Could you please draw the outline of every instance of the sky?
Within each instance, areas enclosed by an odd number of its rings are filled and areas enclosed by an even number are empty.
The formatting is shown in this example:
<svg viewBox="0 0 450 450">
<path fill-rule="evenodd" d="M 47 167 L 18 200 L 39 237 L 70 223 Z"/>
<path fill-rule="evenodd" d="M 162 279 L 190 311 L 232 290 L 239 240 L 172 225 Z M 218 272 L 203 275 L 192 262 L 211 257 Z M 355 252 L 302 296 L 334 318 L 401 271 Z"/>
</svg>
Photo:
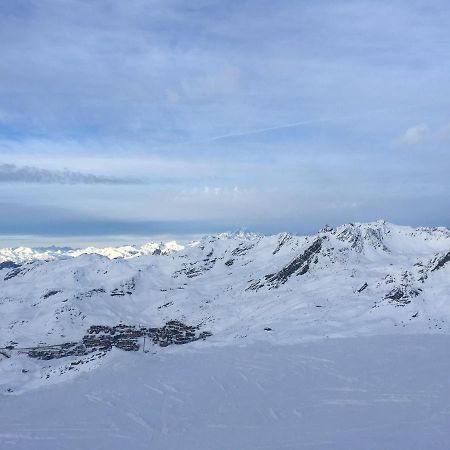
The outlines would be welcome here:
<svg viewBox="0 0 450 450">
<path fill-rule="evenodd" d="M 2 0 L 0 10 L 0 246 L 28 243 L 118 240 L 166 235 L 185 236 L 245 228 L 264 233 L 293 232 L 312 233 L 324 226 L 381 219 L 414 226 L 450 226 L 450 3 L 445 0 L 335 1 L 198 0 L 193 2 L 166 0 Z"/>
</svg>

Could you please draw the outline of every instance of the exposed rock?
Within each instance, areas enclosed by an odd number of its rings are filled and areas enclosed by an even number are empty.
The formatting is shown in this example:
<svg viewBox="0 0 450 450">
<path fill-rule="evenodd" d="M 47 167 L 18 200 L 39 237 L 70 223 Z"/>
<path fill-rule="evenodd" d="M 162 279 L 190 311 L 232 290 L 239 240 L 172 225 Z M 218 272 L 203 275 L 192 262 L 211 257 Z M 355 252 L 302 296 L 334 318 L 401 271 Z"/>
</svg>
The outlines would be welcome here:
<svg viewBox="0 0 450 450">
<path fill-rule="evenodd" d="M 256 245 L 254 244 L 246 245 L 243 243 L 242 243 L 230 253 L 234 256 L 240 256 L 244 255 Z"/>
<path fill-rule="evenodd" d="M 318 232 L 323 233 L 330 233 L 334 231 L 334 229 L 329 225 L 327 224 Z"/>
<path fill-rule="evenodd" d="M 263 282 L 260 280 L 250 280 L 250 284 L 246 289 L 246 291 L 252 290 L 257 291 L 264 286 L 264 282 Z"/>
<path fill-rule="evenodd" d="M 364 291 L 368 286 L 368 284 L 366 281 L 358 290 L 357 288 L 357 292 L 360 293 Z"/>
<path fill-rule="evenodd" d="M 126 282 L 121 284 L 119 288 L 116 288 L 111 291 L 110 295 L 113 296 L 125 296 L 125 294 L 129 295 L 133 295 L 132 294 L 135 289 L 136 285 L 135 279 L 133 277 L 131 280 L 126 281 Z"/>
<path fill-rule="evenodd" d="M 15 277 L 26 270 L 22 269 L 20 266 L 12 270 L 5 275 L 4 280 L 6 281 Z"/>
<path fill-rule="evenodd" d="M 417 289 L 411 288 L 407 286 L 401 286 L 393 289 L 390 292 L 386 294 L 384 298 L 393 302 L 398 306 L 404 306 L 411 303 L 411 298 L 416 297 L 421 293 L 421 289 Z"/>
<path fill-rule="evenodd" d="M 166 308 L 173 305 L 173 302 L 171 301 L 168 302 L 162 305 L 158 306 L 157 310 L 158 309 L 159 310 L 163 308 Z"/>
<path fill-rule="evenodd" d="M 292 235 L 285 233 L 279 237 L 277 246 L 274 250 L 272 254 L 274 255 L 280 251 L 283 246 L 287 243 L 292 240 Z"/>
<path fill-rule="evenodd" d="M 383 241 L 383 236 L 390 231 L 385 228 L 385 224 L 381 223 L 377 226 L 364 229 L 359 225 L 350 223 L 337 234 L 336 237 L 343 242 L 348 242 L 355 251 L 359 253 L 363 253 L 365 242 L 374 248 L 380 248 L 384 251 L 389 252 L 389 250 L 385 245 Z"/>
<path fill-rule="evenodd" d="M 51 291 L 47 291 L 42 297 L 44 299 L 46 299 L 59 293 L 63 291 L 60 290 L 49 290 Z"/>
<path fill-rule="evenodd" d="M 0 270 L 7 269 L 14 269 L 20 267 L 20 264 L 17 264 L 12 261 L 5 261 L 0 263 Z"/>
<path fill-rule="evenodd" d="M 310 265 L 322 248 L 322 238 L 317 238 L 303 253 L 278 272 L 273 274 L 269 274 L 265 276 L 265 280 L 274 287 L 277 288 L 280 284 L 284 284 L 293 274 L 299 275 L 303 275 L 308 272 Z"/>
<path fill-rule="evenodd" d="M 174 278 L 178 277 L 179 275 L 184 274 L 189 278 L 193 278 L 201 275 L 206 272 L 210 270 L 214 267 L 216 263 L 218 258 L 209 259 L 209 257 L 201 261 L 197 261 L 192 263 L 183 263 L 182 268 L 174 273 Z"/>
<path fill-rule="evenodd" d="M 438 260 L 437 264 L 433 267 L 432 272 L 441 268 L 447 263 L 450 262 L 450 250 L 449 252 Z"/>
</svg>

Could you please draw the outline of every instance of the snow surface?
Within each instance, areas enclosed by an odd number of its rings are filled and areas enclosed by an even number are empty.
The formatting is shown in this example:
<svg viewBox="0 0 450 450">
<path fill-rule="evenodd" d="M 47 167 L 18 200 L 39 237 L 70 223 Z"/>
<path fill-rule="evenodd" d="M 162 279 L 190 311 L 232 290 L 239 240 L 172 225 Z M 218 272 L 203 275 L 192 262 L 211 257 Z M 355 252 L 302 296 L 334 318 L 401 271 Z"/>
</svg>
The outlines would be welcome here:
<svg viewBox="0 0 450 450">
<path fill-rule="evenodd" d="M 260 342 L 245 346 L 207 347 L 199 345 L 180 347 L 155 354 L 115 352 L 101 368 L 77 378 L 71 382 L 29 392 L 25 395 L 0 396 L 0 448 L 5 449 L 173 449 L 244 450 L 267 449 L 397 449 L 447 449 L 450 437 L 450 381 L 449 336 L 421 335 L 334 339 L 305 344 L 281 345 Z"/>
<path fill-rule="evenodd" d="M 382 222 L 347 224 L 332 230 L 329 226 L 312 236 L 298 236 L 285 233 L 273 236 L 244 233 L 225 233 L 207 237 L 184 247 L 174 243 L 102 249 L 0 249 L 0 346 L 0 448 L 154 448 L 231 449 L 364 448 L 447 448 L 450 436 L 448 358 L 450 307 L 450 231 L 445 228 L 411 228 Z M 212 333 L 206 340 L 164 348 L 149 346 L 150 353 L 113 350 L 103 355 L 72 356 L 43 361 L 27 356 L 27 348 L 81 341 L 91 325 L 160 327 L 174 319 Z"/>
</svg>

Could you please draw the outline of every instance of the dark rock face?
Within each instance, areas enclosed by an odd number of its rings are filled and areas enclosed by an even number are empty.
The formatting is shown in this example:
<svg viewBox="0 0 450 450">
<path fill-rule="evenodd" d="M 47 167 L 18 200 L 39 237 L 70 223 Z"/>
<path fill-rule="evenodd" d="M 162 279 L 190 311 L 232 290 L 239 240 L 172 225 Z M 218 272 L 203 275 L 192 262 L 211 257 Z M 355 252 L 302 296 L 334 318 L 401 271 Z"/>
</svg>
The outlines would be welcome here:
<svg viewBox="0 0 450 450">
<path fill-rule="evenodd" d="M 25 264 L 19 265 L 17 266 L 13 269 L 6 273 L 4 280 L 6 281 L 20 275 L 22 276 L 38 267 L 46 261 L 33 261 Z"/>
<path fill-rule="evenodd" d="M 41 297 L 44 299 L 46 299 L 59 293 L 63 291 L 60 290 L 51 290 L 47 292 Z"/>
<path fill-rule="evenodd" d="M 106 352 L 115 347 L 125 351 L 138 351 L 140 347 L 138 339 L 144 337 L 149 338 L 152 343 L 159 346 L 164 347 L 174 344 L 178 345 L 184 344 L 198 340 L 204 340 L 213 334 L 207 331 L 199 332 L 199 326 L 190 326 L 175 320 L 167 322 L 162 328 L 155 328 L 139 327 L 121 324 L 114 326 L 95 325 L 90 327 L 81 342 L 71 342 L 58 345 L 37 347 L 28 349 L 27 353 L 29 357 L 40 359 L 47 360 L 71 356 L 83 356 L 97 351 Z"/>
<path fill-rule="evenodd" d="M 278 253 L 285 244 L 292 240 L 292 236 L 289 234 L 285 234 L 281 236 L 280 235 L 277 246 L 274 250 L 272 254 L 274 255 Z"/>
<path fill-rule="evenodd" d="M 329 225 L 327 224 L 318 232 L 323 233 L 330 233 L 334 232 L 334 229 Z"/>
<path fill-rule="evenodd" d="M 364 240 L 368 242 L 375 248 L 381 248 L 384 252 L 389 252 L 389 250 L 386 246 L 383 241 L 383 234 L 381 230 L 379 229 L 371 229 L 371 228 L 367 230 L 364 236 Z"/>
<path fill-rule="evenodd" d="M 238 247 L 231 252 L 232 256 L 239 256 L 244 255 L 256 245 L 254 244 L 246 245 L 244 244 L 240 244 Z"/>
<path fill-rule="evenodd" d="M 318 255 L 322 248 L 322 238 L 319 237 L 299 256 L 292 261 L 278 272 L 276 273 L 266 275 L 263 280 L 249 280 L 250 285 L 246 289 L 247 291 L 252 290 L 257 291 L 267 283 L 269 288 L 277 288 L 282 284 L 283 284 L 293 275 L 303 275 L 309 271 L 311 263 L 318 261 Z"/>
<path fill-rule="evenodd" d="M 410 303 L 412 298 L 417 297 L 420 293 L 420 289 L 409 288 L 406 286 L 400 286 L 402 287 L 397 287 L 393 289 L 388 293 L 386 294 L 384 298 L 392 303 L 394 303 L 398 306 L 404 306 Z"/>
<path fill-rule="evenodd" d="M 6 281 L 13 278 L 18 275 L 24 271 L 22 268 L 18 267 L 16 267 L 16 268 L 7 273 L 4 279 Z"/>
<path fill-rule="evenodd" d="M 363 251 L 363 240 L 360 229 L 355 228 L 354 224 L 350 224 L 336 235 L 336 236 L 340 241 L 349 243 L 352 249 L 353 249 L 360 253 Z"/>
<path fill-rule="evenodd" d="M 0 351 L 0 356 L 2 356 L 9 359 L 10 357 L 10 355 L 4 351 Z"/>
<path fill-rule="evenodd" d="M 318 238 L 299 256 L 278 272 L 274 274 L 269 274 L 265 276 L 265 280 L 274 287 L 278 287 L 280 284 L 284 284 L 293 274 L 299 275 L 303 275 L 308 272 L 310 265 L 322 248 L 322 239 Z"/>
<path fill-rule="evenodd" d="M 360 293 L 364 291 L 368 286 L 368 284 L 366 281 L 358 290 L 357 288 L 357 292 Z"/>
<path fill-rule="evenodd" d="M 174 278 L 175 278 L 182 274 L 189 278 L 193 278 L 199 276 L 212 269 L 215 265 L 218 259 L 219 258 L 215 258 L 209 259 L 213 252 L 210 252 L 205 259 L 189 263 L 183 263 L 182 268 L 174 273 Z"/>
<path fill-rule="evenodd" d="M 11 261 L 5 261 L 1 263 L 0 264 L 0 270 L 7 269 L 14 269 L 20 267 L 20 264 L 17 264 Z"/>
<path fill-rule="evenodd" d="M 337 234 L 336 237 L 343 242 L 349 243 L 351 248 L 355 250 L 356 252 L 361 253 L 364 251 L 364 246 L 365 242 L 374 248 L 379 248 L 389 253 L 389 249 L 385 245 L 383 241 L 383 231 L 379 228 L 369 228 L 365 230 L 365 231 L 358 227 L 353 224 L 349 224 L 349 225 Z"/>
<path fill-rule="evenodd" d="M 135 289 L 136 285 L 135 279 L 133 277 L 132 279 L 124 283 L 118 288 L 113 289 L 110 294 L 112 297 L 116 296 L 120 296 L 131 295 Z"/>
<path fill-rule="evenodd" d="M 450 252 L 449 252 L 437 261 L 437 263 L 431 271 L 434 272 L 432 271 L 438 270 L 443 267 L 446 263 L 450 262 Z"/>
</svg>

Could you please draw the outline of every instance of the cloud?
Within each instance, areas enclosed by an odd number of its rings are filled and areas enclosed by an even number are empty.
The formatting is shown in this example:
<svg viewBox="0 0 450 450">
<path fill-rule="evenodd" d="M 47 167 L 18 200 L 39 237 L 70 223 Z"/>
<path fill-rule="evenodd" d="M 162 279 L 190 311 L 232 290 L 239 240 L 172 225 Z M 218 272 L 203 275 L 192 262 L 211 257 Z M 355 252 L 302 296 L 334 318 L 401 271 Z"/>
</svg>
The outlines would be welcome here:
<svg viewBox="0 0 450 450">
<path fill-rule="evenodd" d="M 408 128 L 404 134 L 399 140 L 399 144 L 407 146 L 415 145 L 421 142 L 429 133 L 429 129 L 427 125 L 423 124 L 418 124 L 418 125 Z"/>
<path fill-rule="evenodd" d="M 450 194 L 447 169 L 450 159 L 447 142 L 437 136 L 439 120 L 448 119 L 448 99 L 450 95 L 450 62 L 448 58 L 450 3 L 442 0 L 430 3 L 425 0 L 385 2 L 320 0 L 316 2 L 268 1 L 222 2 L 211 0 L 189 3 L 178 0 L 137 0 L 100 2 L 70 1 L 70 15 L 66 3 L 49 0 L 0 1 L 0 184 L 0 198 L 23 205 L 63 206 L 94 221 L 97 213 L 109 219 L 119 216 L 143 220 L 218 220 L 224 229 L 229 218 L 242 225 L 279 223 L 278 231 L 302 224 L 303 218 L 316 216 L 317 229 L 324 223 L 362 220 L 371 198 L 381 202 L 369 217 L 387 217 L 385 206 L 393 203 L 392 196 L 402 197 L 395 205 L 407 223 L 424 216 L 415 203 L 426 188 L 435 207 L 432 219 L 438 224 Z M 396 145 L 411 150 L 417 142 L 427 142 L 427 159 L 419 152 L 392 151 L 392 137 Z M 35 211 L 17 217 L 32 222 Z M 132 182 L 124 178 L 139 178 L 143 184 L 119 185 Z M 425 120 L 430 130 L 415 126 Z"/>
<path fill-rule="evenodd" d="M 0 164 L 0 183 L 27 183 L 50 184 L 108 184 L 112 185 L 125 184 L 140 184 L 140 180 L 102 176 L 86 173 L 76 172 L 68 170 L 55 170 L 43 169 L 31 166 L 17 166 L 13 164 Z"/>
</svg>

